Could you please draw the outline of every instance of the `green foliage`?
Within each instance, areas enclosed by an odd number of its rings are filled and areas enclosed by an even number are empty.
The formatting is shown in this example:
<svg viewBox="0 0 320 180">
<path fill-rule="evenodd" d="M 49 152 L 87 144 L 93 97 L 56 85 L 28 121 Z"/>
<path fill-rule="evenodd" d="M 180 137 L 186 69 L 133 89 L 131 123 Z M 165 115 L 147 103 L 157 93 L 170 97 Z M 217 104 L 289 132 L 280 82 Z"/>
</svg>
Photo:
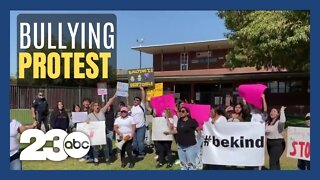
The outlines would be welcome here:
<svg viewBox="0 0 320 180">
<path fill-rule="evenodd" d="M 225 36 L 230 39 L 234 47 L 228 54 L 227 57 L 226 67 L 232 68 L 250 66 L 259 69 L 263 67 L 268 68 L 274 67 L 278 69 L 285 68 L 291 71 L 301 71 L 310 72 L 310 11 L 219 11 L 218 16 L 225 20 L 225 25 L 229 31 Z"/>
</svg>

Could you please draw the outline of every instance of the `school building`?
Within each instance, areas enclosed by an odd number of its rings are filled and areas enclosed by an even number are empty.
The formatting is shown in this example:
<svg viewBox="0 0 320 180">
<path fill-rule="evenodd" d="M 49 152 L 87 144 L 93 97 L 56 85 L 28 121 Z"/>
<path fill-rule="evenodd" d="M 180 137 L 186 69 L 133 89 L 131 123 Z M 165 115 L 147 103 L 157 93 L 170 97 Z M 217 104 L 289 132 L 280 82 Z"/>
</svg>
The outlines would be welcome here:
<svg viewBox="0 0 320 180">
<path fill-rule="evenodd" d="M 224 68 L 228 51 L 233 48 L 229 40 L 225 39 L 215 40 L 165 44 L 147 46 L 131 47 L 136 51 L 153 55 L 153 63 L 155 82 L 164 82 L 164 91 L 175 93 L 176 98 L 191 100 L 192 98 L 196 103 L 216 105 L 228 105 L 236 102 L 240 100 L 237 90 L 237 87 L 242 84 L 255 83 L 262 83 L 268 86 L 266 97 L 269 107 L 278 107 L 283 105 L 288 107 L 287 109 L 291 114 L 302 115 L 310 111 L 310 73 L 300 72 L 290 72 L 286 70 L 266 69 L 257 70 L 255 67 L 247 67 L 232 69 Z"/>
</svg>

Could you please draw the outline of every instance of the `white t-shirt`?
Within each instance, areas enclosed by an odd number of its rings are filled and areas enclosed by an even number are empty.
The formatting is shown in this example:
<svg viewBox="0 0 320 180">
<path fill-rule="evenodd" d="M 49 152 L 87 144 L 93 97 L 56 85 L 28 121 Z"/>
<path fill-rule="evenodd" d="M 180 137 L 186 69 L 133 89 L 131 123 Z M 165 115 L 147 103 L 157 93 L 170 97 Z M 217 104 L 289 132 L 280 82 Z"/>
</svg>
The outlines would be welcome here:
<svg viewBox="0 0 320 180">
<path fill-rule="evenodd" d="M 10 157 L 19 151 L 19 142 L 17 138 L 18 133 L 19 135 L 18 129 L 21 125 L 21 123 L 17 121 L 14 118 L 12 121 L 11 119 L 10 126 Z"/>
<path fill-rule="evenodd" d="M 134 105 L 131 109 L 131 116 L 132 116 L 137 128 L 143 127 L 145 124 L 145 120 L 144 116 L 145 106 L 142 102 L 141 105 L 140 103 L 141 107 L 139 105 L 135 106 Z M 144 111 L 142 109 L 143 107 Z"/>
<path fill-rule="evenodd" d="M 132 131 L 132 125 L 136 124 L 135 123 L 132 117 L 131 116 L 127 116 L 126 118 L 119 117 L 115 119 L 114 125 L 117 125 L 119 127 L 119 131 L 125 136 L 127 135 L 131 135 Z"/>
<path fill-rule="evenodd" d="M 251 112 L 251 117 L 252 115 L 251 119 L 251 122 L 255 122 L 264 123 L 266 119 L 266 116 L 264 114 L 260 113 Z"/>
<path fill-rule="evenodd" d="M 228 122 L 226 118 L 224 116 L 220 116 L 215 122 L 215 124 L 218 123 L 227 123 Z M 208 122 L 212 122 L 212 118 L 210 117 Z"/>
</svg>

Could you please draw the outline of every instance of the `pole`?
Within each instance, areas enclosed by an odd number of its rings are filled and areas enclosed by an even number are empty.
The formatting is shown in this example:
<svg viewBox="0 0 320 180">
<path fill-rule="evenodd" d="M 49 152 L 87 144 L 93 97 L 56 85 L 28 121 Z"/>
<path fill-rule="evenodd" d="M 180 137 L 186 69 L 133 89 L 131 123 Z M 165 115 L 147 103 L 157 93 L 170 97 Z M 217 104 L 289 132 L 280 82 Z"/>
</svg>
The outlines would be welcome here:
<svg viewBox="0 0 320 180">
<path fill-rule="evenodd" d="M 141 48 L 140 50 L 140 70 L 142 65 L 141 62 Z"/>
</svg>

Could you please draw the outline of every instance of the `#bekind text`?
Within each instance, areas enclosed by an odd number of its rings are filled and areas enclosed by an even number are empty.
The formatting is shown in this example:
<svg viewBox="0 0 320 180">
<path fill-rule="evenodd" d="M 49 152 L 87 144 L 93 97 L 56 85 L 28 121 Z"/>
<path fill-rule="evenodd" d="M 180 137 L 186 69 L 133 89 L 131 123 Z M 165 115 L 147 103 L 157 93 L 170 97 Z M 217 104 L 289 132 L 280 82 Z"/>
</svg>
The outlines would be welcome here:
<svg viewBox="0 0 320 180">
<path fill-rule="evenodd" d="M 205 146 L 209 146 L 211 144 L 217 147 L 221 147 L 220 146 L 228 148 L 264 148 L 264 136 L 262 136 L 258 139 L 248 139 L 243 136 L 241 136 L 238 138 L 231 136 L 230 139 L 220 139 L 215 136 L 212 136 L 206 135 L 204 139 L 203 145 Z"/>
</svg>

